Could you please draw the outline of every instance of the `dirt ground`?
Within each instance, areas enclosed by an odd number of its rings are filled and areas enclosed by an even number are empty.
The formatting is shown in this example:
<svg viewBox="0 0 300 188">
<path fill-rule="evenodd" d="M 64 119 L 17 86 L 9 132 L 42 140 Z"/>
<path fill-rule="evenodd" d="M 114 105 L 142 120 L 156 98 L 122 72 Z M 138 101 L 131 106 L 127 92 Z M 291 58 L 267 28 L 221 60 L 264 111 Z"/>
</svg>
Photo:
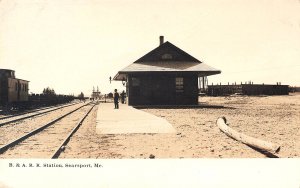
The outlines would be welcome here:
<svg viewBox="0 0 300 188">
<path fill-rule="evenodd" d="M 157 158 L 265 158 L 266 155 L 228 137 L 220 131 L 216 124 L 217 118 L 222 116 L 226 117 L 230 127 L 244 134 L 277 144 L 281 146 L 280 152 L 276 155 L 281 158 L 291 158 L 300 157 L 300 94 L 296 93 L 288 96 L 264 96 L 254 97 L 242 96 L 220 97 L 202 97 L 198 100 L 205 105 L 223 105 L 225 108 L 207 108 L 185 109 L 143 109 L 144 111 L 166 119 L 170 122 L 178 132 L 174 134 L 136 134 L 99 135 L 95 132 L 96 127 L 95 118 L 96 120 L 97 109 L 94 110 L 71 140 L 61 158 L 149 158 L 151 154 Z"/>
</svg>

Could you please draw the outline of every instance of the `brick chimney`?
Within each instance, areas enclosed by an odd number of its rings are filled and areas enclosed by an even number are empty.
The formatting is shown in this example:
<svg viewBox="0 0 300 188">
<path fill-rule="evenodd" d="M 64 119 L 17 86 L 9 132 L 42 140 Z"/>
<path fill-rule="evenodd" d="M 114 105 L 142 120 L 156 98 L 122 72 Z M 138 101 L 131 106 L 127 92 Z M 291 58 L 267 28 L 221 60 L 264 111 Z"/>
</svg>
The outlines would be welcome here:
<svg viewBox="0 0 300 188">
<path fill-rule="evenodd" d="M 159 38 L 160 40 L 160 44 L 161 46 L 164 42 L 164 36 L 160 36 Z"/>
</svg>

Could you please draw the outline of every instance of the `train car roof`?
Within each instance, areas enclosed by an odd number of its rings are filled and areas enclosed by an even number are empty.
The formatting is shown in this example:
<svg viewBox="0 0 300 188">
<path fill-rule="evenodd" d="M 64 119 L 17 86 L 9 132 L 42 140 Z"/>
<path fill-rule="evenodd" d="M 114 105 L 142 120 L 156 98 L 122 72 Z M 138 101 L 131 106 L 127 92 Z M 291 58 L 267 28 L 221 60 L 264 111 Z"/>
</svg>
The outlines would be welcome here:
<svg viewBox="0 0 300 188">
<path fill-rule="evenodd" d="M 31 82 L 30 81 L 22 79 L 15 78 L 15 79 L 27 82 Z"/>
<path fill-rule="evenodd" d="M 0 69 L 0 71 L 4 70 L 5 71 L 14 71 L 16 70 L 6 69 Z"/>
<path fill-rule="evenodd" d="M 22 79 L 16 78 L 9 78 L 11 79 L 22 80 L 20 81 L 30 82 L 30 81 Z"/>
</svg>

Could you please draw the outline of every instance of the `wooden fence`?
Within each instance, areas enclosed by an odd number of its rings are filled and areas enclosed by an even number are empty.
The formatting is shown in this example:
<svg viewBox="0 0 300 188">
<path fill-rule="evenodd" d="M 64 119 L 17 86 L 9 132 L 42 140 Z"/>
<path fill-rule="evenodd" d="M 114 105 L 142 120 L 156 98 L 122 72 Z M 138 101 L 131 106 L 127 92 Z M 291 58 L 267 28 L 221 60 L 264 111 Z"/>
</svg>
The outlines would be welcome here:
<svg viewBox="0 0 300 188">
<path fill-rule="evenodd" d="M 234 94 L 249 95 L 288 95 L 289 93 L 289 86 L 287 85 L 282 85 L 276 84 L 277 85 L 262 84 L 242 84 L 238 85 L 234 84 L 236 85 L 208 85 L 207 90 L 207 95 L 210 96 L 226 96 Z"/>
</svg>

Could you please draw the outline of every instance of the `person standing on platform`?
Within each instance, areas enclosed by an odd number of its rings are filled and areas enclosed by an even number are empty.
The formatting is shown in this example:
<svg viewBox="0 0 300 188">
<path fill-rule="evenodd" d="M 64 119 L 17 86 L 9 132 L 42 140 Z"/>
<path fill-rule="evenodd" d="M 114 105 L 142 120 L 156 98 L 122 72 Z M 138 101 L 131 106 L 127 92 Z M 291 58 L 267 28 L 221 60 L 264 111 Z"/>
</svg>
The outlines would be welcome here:
<svg viewBox="0 0 300 188">
<path fill-rule="evenodd" d="M 121 100 L 122 104 L 127 103 L 125 102 L 126 94 L 125 92 L 124 89 L 120 95 L 121 95 Z"/>
<path fill-rule="evenodd" d="M 118 94 L 117 89 L 113 90 L 115 91 L 114 94 L 114 101 L 115 109 L 119 109 L 119 92 Z"/>
</svg>

